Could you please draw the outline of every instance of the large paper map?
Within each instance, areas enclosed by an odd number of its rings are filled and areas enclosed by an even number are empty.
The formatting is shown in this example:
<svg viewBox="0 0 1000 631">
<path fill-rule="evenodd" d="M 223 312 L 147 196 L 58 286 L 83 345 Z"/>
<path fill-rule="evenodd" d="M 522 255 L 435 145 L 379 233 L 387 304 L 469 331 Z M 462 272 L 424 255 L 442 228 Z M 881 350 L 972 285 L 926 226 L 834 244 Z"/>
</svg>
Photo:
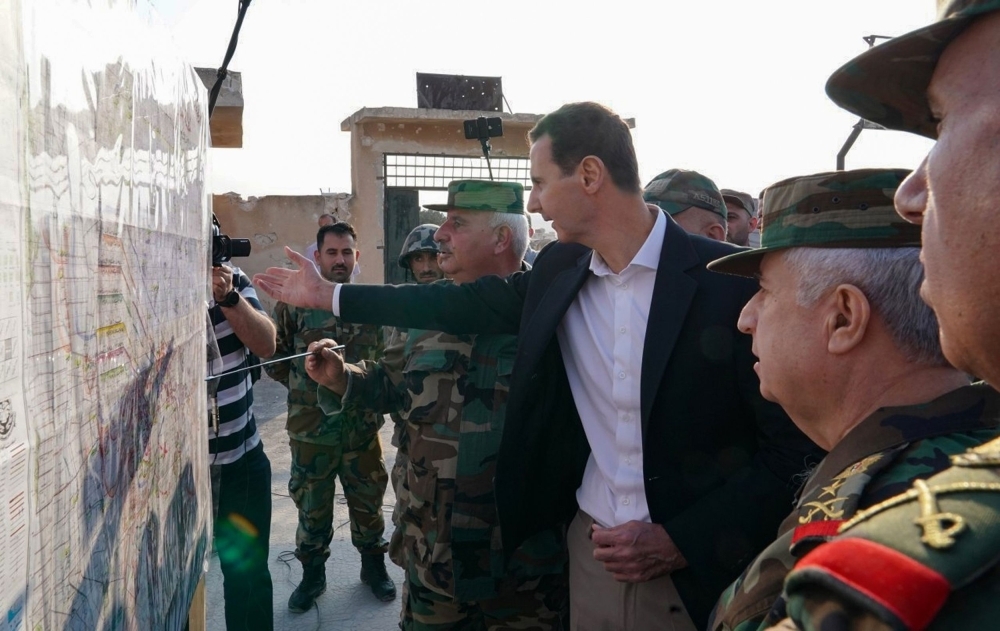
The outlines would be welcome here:
<svg viewBox="0 0 1000 631">
<path fill-rule="evenodd" d="M 63 2 L 56 0 L 0 0 L 0 608 L 0 629 L 182 629 L 193 590 L 203 568 L 210 534 L 205 389 L 205 308 L 208 262 L 208 200 L 204 181 L 208 141 L 207 98 L 192 69 L 182 62 L 142 1 Z"/>
</svg>

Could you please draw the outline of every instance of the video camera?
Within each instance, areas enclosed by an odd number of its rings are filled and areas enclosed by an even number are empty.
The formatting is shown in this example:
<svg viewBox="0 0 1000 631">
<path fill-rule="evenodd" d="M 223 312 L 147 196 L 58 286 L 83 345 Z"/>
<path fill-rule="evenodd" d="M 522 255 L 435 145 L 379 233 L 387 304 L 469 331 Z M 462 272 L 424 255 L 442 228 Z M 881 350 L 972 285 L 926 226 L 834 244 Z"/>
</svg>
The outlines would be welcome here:
<svg viewBox="0 0 1000 631">
<path fill-rule="evenodd" d="M 235 257 L 246 257 L 250 255 L 251 251 L 251 244 L 249 239 L 234 239 L 222 233 L 220 224 L 213 213 L 212 240 L 212 265 L 217 267 Z"/>
</svg>

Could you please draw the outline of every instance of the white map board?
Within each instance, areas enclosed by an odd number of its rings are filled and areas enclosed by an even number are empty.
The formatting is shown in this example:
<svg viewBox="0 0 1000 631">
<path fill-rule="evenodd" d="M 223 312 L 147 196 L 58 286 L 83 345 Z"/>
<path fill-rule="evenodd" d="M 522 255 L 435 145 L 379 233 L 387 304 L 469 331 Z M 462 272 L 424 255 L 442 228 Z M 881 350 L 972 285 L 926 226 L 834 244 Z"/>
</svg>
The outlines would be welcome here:
<svg viewBox="0 0 1000 631">
<path fill-rule="evenodd" d="M 207 97 L 193 70 L 179 59 L 144 1 L 0 0 L 0 608 L 0 629 L 181 629 L 209 547 L 210 519 L 205 390 L 205 300 L 207 296 L 209 207 L 205 178 L 208 141 Z"/>
</svg>

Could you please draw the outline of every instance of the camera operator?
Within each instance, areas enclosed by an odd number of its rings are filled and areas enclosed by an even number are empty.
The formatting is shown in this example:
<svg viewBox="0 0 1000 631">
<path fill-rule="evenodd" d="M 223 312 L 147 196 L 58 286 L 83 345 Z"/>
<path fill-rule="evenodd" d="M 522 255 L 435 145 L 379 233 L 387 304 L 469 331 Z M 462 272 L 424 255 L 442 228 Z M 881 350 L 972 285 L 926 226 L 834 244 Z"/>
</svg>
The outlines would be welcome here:
<svg viewBox="0 0 1000 631">
<path fill-rule="evenodd" d="M 209 445 L 215 518 L 215 543 L 223 573 L 226 627 L 228 631 L 273 630 L 272 583 L 268 567 L 268 555 L 271 514 L 271 468 L 256 427 L 253 411 L 252 381 L 248 370 L 221 376 L 218 380 L 215 399 L 210 401 L 210 430 Z M 216 363 L 215 375 L 247 367 L 249 352 L 266 359 L 275 351 L 275 326 L 263 309 L 247 276 L 214 255 L 212 273 L 213 300 L 209 306 L 209 313 L 221 357 L 221 371 Z"/>
</svg>

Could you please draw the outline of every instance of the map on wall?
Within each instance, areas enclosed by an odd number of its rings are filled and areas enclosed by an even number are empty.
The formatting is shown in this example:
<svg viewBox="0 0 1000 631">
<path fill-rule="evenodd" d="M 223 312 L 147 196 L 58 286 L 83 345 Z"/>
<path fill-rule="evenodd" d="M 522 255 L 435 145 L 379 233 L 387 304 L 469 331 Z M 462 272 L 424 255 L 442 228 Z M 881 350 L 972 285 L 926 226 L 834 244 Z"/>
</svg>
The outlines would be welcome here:
<svg viewBox="0 0 1000 631">
<path fill-rule="evenodd" d="M 211 533 L 204 378 L 209 215 L 205 176 L 208 142 L 207 98 L 193 70 L 179 59 L 145 3 L 125 0 L 84 3 L 55 0 L 0 0 L 0 608 L 0 629 L 183 629 L 193 591 L 202 573 Z"/>
</svg>

